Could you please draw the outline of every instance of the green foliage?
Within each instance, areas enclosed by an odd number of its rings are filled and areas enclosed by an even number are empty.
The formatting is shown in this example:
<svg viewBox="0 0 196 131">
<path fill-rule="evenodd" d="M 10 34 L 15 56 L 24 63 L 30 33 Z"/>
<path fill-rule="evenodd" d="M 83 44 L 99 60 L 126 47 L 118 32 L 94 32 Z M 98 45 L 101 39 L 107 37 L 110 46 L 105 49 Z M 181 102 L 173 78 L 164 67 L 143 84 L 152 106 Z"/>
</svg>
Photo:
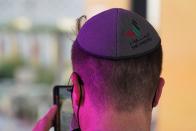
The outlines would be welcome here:
<svg viewBox="0 0 196 131">
<path fill-rule="evenodd" d="M 37 71 L 36 83 L 51 84 L 54 82 L 54 76 L 55 78 L 54 74 L 55 76 L 54 70 L 50 68 L 39 67 L 38 66 Z"/>
<path fill-rule="evenodd" d="M 0 65 L 0 79 L 11 78 L 15 77 L 14 76 L 14 74 L 16 70 L 18 67 L 23 65 L 24 63 L 24 62 L 20 57 L 16 57 L 14 58 L 13 58 L 1 60 Z"/>
<path fill-rule="evenodd" d="M 14 77 L 15 71 L 20 67 L 25 65 L 28 66 L 28 64 L 23 61 L 20 57 L 16 57 L 16 58 L 5 59 L 1 59 L 0 62 L 0 80 L 3 79 L 13 79 Z M 48 68 L 41 66 L 38 66 L 34 67 L 34 68 L 36 72 L 36 81 L 35 81 L 36 83 L 47 84 L 52 84 L 54 80 L 54 77 L 55 73 L 54 69 L 50 67 Z"/>
</svg>

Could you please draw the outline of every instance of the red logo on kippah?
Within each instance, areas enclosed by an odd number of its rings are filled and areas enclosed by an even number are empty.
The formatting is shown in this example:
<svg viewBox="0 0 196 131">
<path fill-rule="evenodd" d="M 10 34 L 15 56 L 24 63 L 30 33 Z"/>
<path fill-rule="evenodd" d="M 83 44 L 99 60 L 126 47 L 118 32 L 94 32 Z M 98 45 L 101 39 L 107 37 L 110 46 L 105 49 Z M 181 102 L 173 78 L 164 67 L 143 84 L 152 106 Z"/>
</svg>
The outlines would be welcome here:
<svg viewBox="0 0 196 131">
<path fill-rule="evenodd" d="M 126 32 L 125 31 L 125 35 L 130 38 L 133 39 L 137 38 L 136 37 L 135 33 L 133 31 L 129 30 Z"/>
<path fill-rule="evenodd" d="M 132 20 L 130 26 L 129 30 L 125 32 L 125 36 L 131 39 L 131 43 L 133 43 L 138 40 L 142 37 L 142 34 L 140 29 L 136 21 Z"/>
</svg>

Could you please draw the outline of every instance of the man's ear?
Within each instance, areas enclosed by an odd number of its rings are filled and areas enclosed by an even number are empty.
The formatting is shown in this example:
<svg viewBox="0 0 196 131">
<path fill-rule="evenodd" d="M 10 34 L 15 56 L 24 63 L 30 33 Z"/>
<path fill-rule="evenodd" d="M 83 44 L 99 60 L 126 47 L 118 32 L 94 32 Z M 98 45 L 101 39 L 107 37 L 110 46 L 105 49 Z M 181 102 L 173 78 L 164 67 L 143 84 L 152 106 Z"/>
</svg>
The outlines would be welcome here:
<svg viewBox="0 0 196 131">
<path fill-rule="evenodd" d="M 162 93 L 162 90 L 165 83 L 165 80 L 161 77 L 159 80 L 159 84 L 156 91 L 152 105 L 154 106 L 152 107 L 156 107 L 157 106 Z"/>
<path fill-rule="evenodd" d="M 80 99 L 82 99 L 81 96 L 82 98 L 81 93 L 82 95 L 81 90 L 80 86 L 82 86 L 80 84 L 78 75 L 76 73 L 72 73 L 71 78 L 73 85 L 72 101 L 73 103 L 72 102 L 74 110 L 75 113 L 78 109 L 80 103 Z"/>
</svg>

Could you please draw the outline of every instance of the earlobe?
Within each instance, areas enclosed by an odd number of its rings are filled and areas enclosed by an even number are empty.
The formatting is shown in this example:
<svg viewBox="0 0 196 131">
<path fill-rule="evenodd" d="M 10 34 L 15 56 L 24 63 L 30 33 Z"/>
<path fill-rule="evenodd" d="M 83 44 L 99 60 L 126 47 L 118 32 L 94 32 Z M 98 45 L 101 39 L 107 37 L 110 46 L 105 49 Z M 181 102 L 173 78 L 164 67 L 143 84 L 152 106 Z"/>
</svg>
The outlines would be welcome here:
<svg viewBox="0 0 196 131">
<path fill-rule="evenodd" d="M 156 91 L 153 102 L 152 106 L 153 104 L 153 107 L 156 107 L 157 106 L 162 93 L 162 90 L 165 83 L 165 80 L 161 77 L 159 80 L 159 84 Z"/>
</svg>

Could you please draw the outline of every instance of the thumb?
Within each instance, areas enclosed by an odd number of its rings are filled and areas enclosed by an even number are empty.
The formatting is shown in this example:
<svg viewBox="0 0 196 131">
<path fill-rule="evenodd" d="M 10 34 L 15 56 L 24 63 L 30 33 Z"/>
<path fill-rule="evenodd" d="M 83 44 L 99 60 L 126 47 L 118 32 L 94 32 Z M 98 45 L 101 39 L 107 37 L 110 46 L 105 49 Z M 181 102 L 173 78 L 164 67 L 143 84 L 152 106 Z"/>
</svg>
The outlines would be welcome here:
<svg viewBox="0 0 196 131">
<path fill-rule="evenodd" d="M 34 131 L 49 131 L 49 130 L 52 126 L 53 120 L 57 111 L 57 106 L 55 105 L 53 105 L 43 118 L 38 121 L 40 122 L 38 122 L 33 130 Z"/>
<path fill-rule="evenodd" d="M 43 121 L 44 121 L 47 126 L 48 124 L 48 128 L 49 130 L 51 126 L 52 128 L 53 122 L 53 121 L 55 117 L 57 110 L 57 106 L 55 105 L 54 104 L 46 114 L 43 119 Z"/>
</svg>

